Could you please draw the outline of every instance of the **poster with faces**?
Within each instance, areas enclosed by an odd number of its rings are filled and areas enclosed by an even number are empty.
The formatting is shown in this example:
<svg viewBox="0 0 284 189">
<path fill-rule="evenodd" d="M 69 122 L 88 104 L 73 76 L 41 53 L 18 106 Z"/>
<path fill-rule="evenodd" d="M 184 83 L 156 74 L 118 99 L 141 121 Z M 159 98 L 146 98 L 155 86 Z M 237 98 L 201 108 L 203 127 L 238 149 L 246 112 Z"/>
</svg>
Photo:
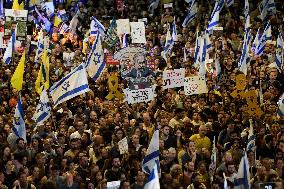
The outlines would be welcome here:
<svg viewBox="0 0 284 189">
<path fill-rule="evenodd" d="M 198 94 L 207 93 L 208 90 L 206 85 L 206 81 L 204 76 L 192 76 L 194 77 L 190 77 L 184 78 L 184 86 L 185 94 L 187 95 L 191 95 Z"/>
<path fill-rule="evenodd" d="M 144 22 L 130 22 L 131 31 L 131 35 L 132 43 L 146 43 L 145 29 L 145 25 Z"/>
</svg>

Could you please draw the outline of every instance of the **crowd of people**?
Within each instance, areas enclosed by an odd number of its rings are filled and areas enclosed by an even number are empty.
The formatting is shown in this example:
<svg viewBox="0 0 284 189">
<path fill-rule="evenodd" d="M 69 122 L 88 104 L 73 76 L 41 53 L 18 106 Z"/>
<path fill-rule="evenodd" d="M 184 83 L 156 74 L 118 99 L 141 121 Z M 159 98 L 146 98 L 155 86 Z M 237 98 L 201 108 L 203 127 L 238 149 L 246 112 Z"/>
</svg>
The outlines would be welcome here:
<svg viewBox="0 0 284 189">
<path fill-rule="evenodd" d="M 212 71 L 207 70 L 206 77 L 208 92 L 203 94 L 187 96 L 183 87 L 171 89 L 163 89 L 162 74 L 163 70 L 185 68 L 186 76 L 198 75 L 198 71 L 194 66 L 194 53 L 197 31 L 205 31 L 216 1 L 198 0 L 198 12 L 196 18 L 184 28 L 182 24 L 188 9 L 188 1 L 181 0 L 169 1 L 160 1 L 159 6 L 152 12 L 148 10 L 150 2 L 143 0 L 124 0 L 122 8 L 117 9 L 117 0 L 70 0 L 65 1 L 54 1 L 56 11 L 66 9 L 67 19 L 67 26 L 75 14 L 76 7 L 79 7 L 80 15 L 75 35 L 62 34 L 54 27 L 51 32 L 44 34 L 50 38 L 49 46 L 50 70 L 50 87 L 85 60 L 92 47 L 90 40 L 86 51 L 82 52 L 84 40 L 87 38 L 92 16 L 97 18 L 107 29 L 112 19 L 128 18 L 132 22 L 147 17 L 146 30 L 146 44 L 141 45 L 149 52 L 150 59 L 154 59 L 154 78 L 152 85 L 156 84 L 156 96 L 151 102 L 130 104 L 116 97 L 109 101 L 105 97 L 109 94 L 108 79 L 113 73 L 119 77 L 119 91 L 123 93 L 128 84 L 121 76 L 119 65 L 108 65 L 96 82 L 89 80 L 90 91 L 61 104 L 52 110 L 52 116 L 43 124 L 35 126 L 33 117 L 39 98 L 34 86 L 40 66 L 35 63 L 36 47 L 26 41 L 22 42 L 25 46 L 27 55 L 25 69 L 23 88 L 21 92 L 27 135 L 27 142 L 22 138 L 16 138 L 13 134 L 13 118 L 19 92 L 11 87 L 10 80 L 20 59 L 22 51 L 17 51 L 11 65 L 2 64 L 0 68 L 0 109 L 0 188 L 42 189 L 47 188 L 69 189 L 89 188 L 105 189 L 108 182 L 120 181 L 120 189 L 143 189 L 149 175 L 142 170 L 142 162 L 155 129 L 159 128 L 160 134 L 159 141 L 160 185 L 162 189 L 224 188 L 224 174 L 229 188 L 236 186 L 235 180 L 242 157 L 245 151 L 249 160 L 250 184 L 251 188 L 262 188 L 264 183 L 274 183 L 276 188 L 283 189 L 284 169 L 284 116 L 277 116 L 278 100 L 283 92 L 283 72 L 274 67 L 276 47 L 273 43 L 267 43 L 263 54 L 259 57 L 252 56 L 248 70 L 246 91 L 256 90 L 257 102 L 263 113 L 259 116 L 252 116 L 246 112 L 248 105 L 245 99 L 239 95 L 233 99 L 231 94 L 235 89 L 237 76 L 241 73 L 238 69 L 238 64 L 242 51 L 245 22 L 243 15 L 245 1 L 235 0 L 233 5 L 224 7 L 220 13 L 219 24 L 223 29 L 221 33 L 211 35 L 213 60 L 214 62 L 217 56 L 221 66 L 221 73 L 217 78 Z M 284 14 L 284 2 L 275 0 L 276 12 L 268 16 L 267 20 L 261 20 L 258 6 L 261 1 L 249 0 L 251 24 L 250 28 L 254 37 L 260 27 L 262 32 L 268 19 L 272 26 L 272 41 L 276 40 L 279 31 L 283 34 Z M 161 54 L 164 47 L 168 25 L 176 20 L 178 39 L 174 44 L 171 54 L 165 59 Z M 31 13 L 27 25 L 28 35 L 39 29 L 37 13 Z M 255 136 L 255 147 L 247 151 L 249 129 L 252 124 Z M 117 143 L 127 136 L 128 152 L 121 155 Z M 212 151 L 214 145 L 217 150 L 217 165 L 212 167 Z M 115 52 L 122 46 L 119 41 L 110 51 Z M 164 8 L 162 2 L 173 2 L 172 7 Z M 4 8 L 10 9 L 13 5 L 4 0 Z M 26 10 L 32 1 L 24 1 Z M 131 38 L 128 34 L 128 40 L 131 44 Z M 54 16 L 49 20 L 54 23 Z M 259 91 L 264 95 L 260 98 Z"/>
</svg>

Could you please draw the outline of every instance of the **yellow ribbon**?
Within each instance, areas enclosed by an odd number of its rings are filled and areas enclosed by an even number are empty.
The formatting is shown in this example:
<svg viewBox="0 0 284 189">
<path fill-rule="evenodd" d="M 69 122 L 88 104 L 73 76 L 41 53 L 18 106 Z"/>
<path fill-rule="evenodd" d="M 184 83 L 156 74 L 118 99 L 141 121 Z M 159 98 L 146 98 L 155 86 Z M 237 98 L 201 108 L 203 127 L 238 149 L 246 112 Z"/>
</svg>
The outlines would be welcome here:
<svg viewBox="0 0 284 189">
<path fill-rule="evenodd" d="M 110 76 L 108 80 L 108 84 L 110 92 L 109 93 L 106 97 L 106 99 L 111 100 L 115 97 L 116 97 L 120 99 L 124 98 L 123 97 L 123 94 L 118 91 L 118 77 L 114 75 Z"/>
</svg>

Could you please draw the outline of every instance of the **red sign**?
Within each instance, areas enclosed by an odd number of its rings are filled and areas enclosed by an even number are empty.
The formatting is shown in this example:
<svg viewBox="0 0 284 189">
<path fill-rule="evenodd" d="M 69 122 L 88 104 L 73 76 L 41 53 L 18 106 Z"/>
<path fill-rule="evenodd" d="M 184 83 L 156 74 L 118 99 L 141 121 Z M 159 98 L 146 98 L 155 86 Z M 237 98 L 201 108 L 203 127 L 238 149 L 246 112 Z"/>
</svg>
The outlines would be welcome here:
<svg viewBox="0 0 284 189">
<path fill-rule="evenodd" d="M 106 64 L 113 65 L 118 65 L 121 63 L 117 60 L 114 60 L 113 58 L 113 54 L 109 53 L 106 53 L 105 56 Z"/>
</svg>

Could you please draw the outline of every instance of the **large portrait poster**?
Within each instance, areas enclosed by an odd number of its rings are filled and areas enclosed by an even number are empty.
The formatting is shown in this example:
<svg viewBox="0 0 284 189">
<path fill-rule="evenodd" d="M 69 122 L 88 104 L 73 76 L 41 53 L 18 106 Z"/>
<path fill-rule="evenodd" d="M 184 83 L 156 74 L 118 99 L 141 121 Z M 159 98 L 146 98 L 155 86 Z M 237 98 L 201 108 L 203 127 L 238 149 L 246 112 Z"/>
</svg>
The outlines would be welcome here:
<svg viewBox="0 0 284 189">
<path fill-rule="evenodd" d="M 28 10 L 19 10 L 9 9 L 5 9 L 5 18 L 4 31 L 4 35 L 7 36 L 11 36 L 13 30 L 17 27 L 16 39 L 20 41 L 24 41 L 26 40 L 27 28 L 27 20 Z"/>
</svg>

